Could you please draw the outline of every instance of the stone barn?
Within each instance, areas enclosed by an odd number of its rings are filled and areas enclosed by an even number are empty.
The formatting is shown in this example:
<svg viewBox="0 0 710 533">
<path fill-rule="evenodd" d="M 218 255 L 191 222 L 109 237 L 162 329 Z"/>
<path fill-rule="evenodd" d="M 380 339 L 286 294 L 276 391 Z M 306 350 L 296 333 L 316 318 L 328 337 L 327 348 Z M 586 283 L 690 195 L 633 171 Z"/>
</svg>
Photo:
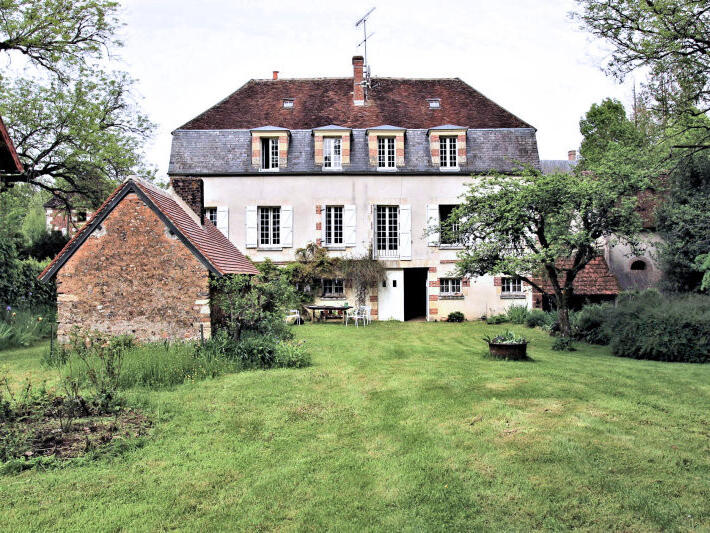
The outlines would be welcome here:
<svg viewBox="0 0 710 533">
<path fill-rule="evenodd" d="M 171 190 L 166 191 L 142 180 L 131 178 L 120 185 L 39 276 L 43 282 L 56 278 L 58 297 L 58 340 L 65 343 L 73 326 L 102 331 L 112 335 L 130 334 L 142 341 L 154 341 L 164 339 L 197 339 L 202 334 L 209 338 L 211 331 L 210 277 L 232 274 L 258 274 L 256 268 L 210 221 L 205 219 L 201 205 L 190 206 Z M 193 182 L 198 188 L 201 182 Z"/>
</svg>

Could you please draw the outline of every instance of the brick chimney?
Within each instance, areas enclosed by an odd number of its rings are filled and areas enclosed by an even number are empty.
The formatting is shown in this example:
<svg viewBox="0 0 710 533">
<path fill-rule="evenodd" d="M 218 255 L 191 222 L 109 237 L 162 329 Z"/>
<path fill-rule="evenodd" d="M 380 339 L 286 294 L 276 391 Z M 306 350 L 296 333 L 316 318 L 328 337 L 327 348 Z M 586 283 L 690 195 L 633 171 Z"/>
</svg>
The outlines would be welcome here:
<svg viewBox="0 0 710 533">
<path fill-rule="evenodd" d="M 577 159 L 577 155 L 576 150 L 572 150 L 568 151 L 568 160 L 571 161 L 576 161 Z"/>
<path fill-rule="evenodd" d="M 352 60 L 354 76 L 353 77 L 353 105 L 364 105 L 364 84 L 363 86 L 364 78 L 364 60 L 363 56 L 354 56 Z"/>
<path fill-rule="evenodd" d="M 172 177 L 170 180 L 171 187 L 176 194 L 188 205 L 199 218 L 201 224 L 204 223 L 204 186 L 202 178 L 188 177 Z"/>
<path fill-rule="evenodd" d="M 279 71 L 274 70 L 272 79 L 274 80 L 278 80 Z"/>
</svg>

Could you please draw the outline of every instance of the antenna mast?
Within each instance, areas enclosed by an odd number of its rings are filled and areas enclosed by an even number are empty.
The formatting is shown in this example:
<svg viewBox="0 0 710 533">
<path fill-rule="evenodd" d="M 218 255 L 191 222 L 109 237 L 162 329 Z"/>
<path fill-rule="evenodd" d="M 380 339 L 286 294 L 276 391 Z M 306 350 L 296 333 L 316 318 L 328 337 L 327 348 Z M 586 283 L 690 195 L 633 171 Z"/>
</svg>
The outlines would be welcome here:
<svg viewBox="0 0 710 533">
<path fill-rule="evenodd" d="M 364 86 L 365 92 L 365 96 L 367 95 L 367 91 L 370 85 L 370 71 L 369 64 L 367 60 L 367 40 L 374 35 L 374 31 L 368 35 L 366 27 L 367 20 L 368 18 L 376 8 L 374 6 L 360 19 L 356 22 L 355 27 L 363 26 L 363 40 L 356 46 L 359 47 L 364 45 L 364 72 L 365 82 Z"/>
</svg>

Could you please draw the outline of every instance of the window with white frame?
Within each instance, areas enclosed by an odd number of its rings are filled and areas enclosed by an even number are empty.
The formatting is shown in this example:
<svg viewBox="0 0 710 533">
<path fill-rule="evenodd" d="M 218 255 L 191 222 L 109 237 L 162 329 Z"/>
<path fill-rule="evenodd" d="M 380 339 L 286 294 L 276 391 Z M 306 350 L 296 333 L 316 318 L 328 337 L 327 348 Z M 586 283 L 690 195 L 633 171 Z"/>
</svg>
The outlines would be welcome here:
<svg viewBox="0 0 710 533">
<path fill-rule="evenodd" d="M 343 279 L 322 279 L 323 290 L 322 297 L 338 298 L 342 298 L 344 295 L 344 283 Z"/>
<path fill-rule="evenodd" d="M 522 287 L 522 280 L 518 278 L 509 277 L 505 277 L 501 279 L 502 293 L 507 294 L 514 294 L 523 292 Z"/>
<path fill-rule="evenodd" d="M 205 207 L 205 218 L 210 221 L 210 222 L 216 226 L 217 222 L 217 208 L 215 207 Z"/>
<path fill-rule="evenodd" d="M 344 244 L 343 237 L 343 206 L 326 206 L 325 213 L 325 246 L 341 246 Z"/>
<path fill-rule="evenodd" d="M 440 295 L 456 295 L 461 294 L 461 278 L 440 278 Z"/>
<path fill-rule="evenodd" d="M 280 207 L 258 207 L 259 235 L 259 246 L 279 246 L 281 243 L 281 230 L 280 225 L 281 211 Z"/>
<path fill-rule="evenodd" d="M 386 206 L 378 205 L 376 209 L 376 225 L 375 229 L 376 243 L 376 251 L 379 256 L 396 255 L 399 247 L 398 237 L 399 229 L 399 210 L 398 206 Z"/>
<path fill-rule="evenodd" d="M 396 162 L 395 137 L 378 137 L 377 141 L 378 151 L 378 168 L 387 169 L 392 169 L 396 168 Z"/>
<path fill-rule="evenodd" d="M 270 137 L 261 139 L 261 170 L 277 170 L 279 167 L 279 145 L 277 137 Z"/>
<path fill-rule="evenodd" d="M 457 149 L 457 136 L 442 136 L 440 139 L 440 168 L 458 168 Z"/>
<path fill-rule="evenodd" d="M 341 147 L 342 139 L 339 137 L 324 137 L 323 142 L 323 168 L 334 169 L 342 169 L 342 156 Z"/>
</svg>

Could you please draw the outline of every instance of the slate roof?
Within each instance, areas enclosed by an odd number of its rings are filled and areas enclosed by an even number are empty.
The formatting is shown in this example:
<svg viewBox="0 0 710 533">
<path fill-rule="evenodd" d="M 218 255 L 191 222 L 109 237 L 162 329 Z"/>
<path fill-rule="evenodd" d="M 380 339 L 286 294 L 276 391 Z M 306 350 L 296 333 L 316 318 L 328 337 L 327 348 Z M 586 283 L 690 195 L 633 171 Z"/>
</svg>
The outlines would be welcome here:
<svg viewBox="0 0 710 533">
<path fill-rule="evenodd" d="M 20 161 L 15 148 L 4 123 L 0 116 L 0 173 L 16 174 L 24 172 L 23 164 Z"/>
<path fill-rule="evenodd" d="M 168 174 L 173 175 L 242 175 L 260 173 L 251 165 L 251 132 L 247 129 L 217 129 L 207 130 L 181 129 L 173 132 L 172 146 Z M 491 171 L 509 172 L 518 169 L 521 163 L 540 168 L 536 137 L 534 127 L 511 128 L 468 129 L 466 139 L 467 160 L 458 173 L 466 175 Z M 278 174 L 323 174 L 322 167 L 315 164 L 313 134 L 312 129 L 290 130 L 287 167 L 279 169 Z M 408 129 L 405 133 L 405 165 L 398 168 L 398 174 L 423 174 L 440 173 L 440 167 L 432 165 L 428 133 L 427 129 Z M 382 174 L 370 165 L 366 129 L 352 129 L 350 165 L 341 172 L 347 174 Z M 330 122 L 318 122 L 316 128 Z M 444 123 L 438 122 L 431 126 Z"/>
<path fill-rule="evenodd" d="M 140 179 L 130 178 L 116 188 L 91 218 L 66 245 L 38 277 L 42 281 L 49 281 L 121 200 L 129 193 L 135 193 L 159 216 L 168 227 L 197 257 L 210 271 L 217 275 L 232 274 L 258 274 L 258 270 L 208 219 L 201 225 L 197 216 L 170 191 L 166 191 Z"/>
<path fill-rule="evenodd" d="M 574 294 L 582 296 L 600 296 L 598 295 L 610 296 L 617 295 L 621 290 L 617 279 L 614 274 L 610 271 L 604 258 L 602 256 L 592 259 L 577 275 L 573 284 L 573 288 Z M 546 278 L 538 280 L 546 294 L 554 294 L 554 290 L 550 282 Z M 571 265 L 571 259 L 561 259 L 557 261 L 557 266 L 563 268 Z"/>
<path fill-rule="evenodd" d="M 313 129 L 326 124 L 337 124 L 354 129 L 365 129 L 384 124 L 396 124 L 406 129 L 426 129 L 443 124 L 462 124 L 474 129 L 497 128 L 533 128 L 529 124 L 503 108 L 458 78 L 428 79 L 373 78 L 365 106 L 353 106 L 353 77 L 343 78 L 286 79 L 272 80 L 251 80 L 226 98 L 182 126 L 178 130 L 204 130 L 251 129 L 270 124 L 277 124 L 291 130 Z M 430 109 L 427 99 L 440 99 L 440 108 Z M 293 99 L 293 108 L 283 108 L 283 99 Z"/>
</svg>

